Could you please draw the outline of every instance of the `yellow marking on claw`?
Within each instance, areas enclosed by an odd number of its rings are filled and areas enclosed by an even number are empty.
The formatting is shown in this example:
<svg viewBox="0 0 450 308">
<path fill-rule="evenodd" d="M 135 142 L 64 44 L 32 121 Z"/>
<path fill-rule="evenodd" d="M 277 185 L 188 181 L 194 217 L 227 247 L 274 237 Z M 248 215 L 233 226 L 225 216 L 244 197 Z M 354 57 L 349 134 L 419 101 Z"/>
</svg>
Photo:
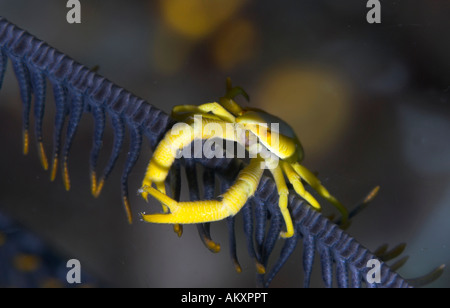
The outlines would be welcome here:
<svg viewBox="0 0 450 308">
<path fill-rule="evenodd" d="M 42 142 L 38 142 L 38 150 L 40 158 L 41 164 L 44 170 L 48 170 L 48 163 L 47 156 L 46 156 L 44 147 Z"/>
<path fill-rule="evenodd" d="M 220 252 L 221 248 L 220 244 L 216 243 L 210 239 L 205 238 L 204 240 L 206 245 L 209 250 L 215 253 L 216 253 Z"/>
<path fill-rule="evenodd" d="M 123 202 L 127 216 L 127 217 L 129 224 L 132 224 L 132 215 L 130 205 L 127 197 L 124 196 L 123 198 Z"/>
<path fill-rule="evenodd" d="M 105 181 L 105 179 L 103 178 L 97 183 L 96 188 L 94 195 L 94 197 L 96 197 L 97 198 L 100 194 L 104 185 Z"/>
<path fill-rule="evenodd" d="M 96 173 L 95 171 L 91 171 L 91 178 L 90 176 L 91 182 L 91 192 L 94 197 L 97 197 L 97 180 Z"/>
<path fill-rule="evenodd" d="M 263 265 L 257 261 L 256 264 L 256 269 L 258 274 L 264 274 L 266 273 L 266 269 L 265 269 L 264 265 Z"/>
<path fill-rule="evenodd" d="M 376 186 L 365 198 L 363 201 L 363 203 L 368 203 L 372 201 L 374 199 L 378 193 L 379 192 L 380 186 Z"/>
<path fill-rule="evenodd" d="M 175 233 L 176 233 L 178 237 L 181 237 L 183 233 L 183 226 L 180 224 L 174 224 L 173 229 Z"/>
<path fill-rule="evenodd" d="M 23 133 L 23 154 L 26 155 L 28 154 L 29 150 L 29 134 L 28 130 L 24 130 Z"/>
<path fill-rule="evenodd" d="M 234 266 L 237 273 L 241 273 L 242 271 L 242 269 L 239 263 L 236 262 L 236 260 L 233 260 Z"/>
<path fill-rule="evenodd" d="M 69 175 L 67 162 L 65 161 L 63 164 L 63 180 L 66 191 L 69 191 L 70 189 L 70 179 Z"/>
<path fill-rule="evenodd" d="M 50 178 L 51 181 L 54 181 L 56 177 L 56 174 L 58 166 L 58 158 L 55 156 L 52 163 L 52 168 Z"/>
</svg>

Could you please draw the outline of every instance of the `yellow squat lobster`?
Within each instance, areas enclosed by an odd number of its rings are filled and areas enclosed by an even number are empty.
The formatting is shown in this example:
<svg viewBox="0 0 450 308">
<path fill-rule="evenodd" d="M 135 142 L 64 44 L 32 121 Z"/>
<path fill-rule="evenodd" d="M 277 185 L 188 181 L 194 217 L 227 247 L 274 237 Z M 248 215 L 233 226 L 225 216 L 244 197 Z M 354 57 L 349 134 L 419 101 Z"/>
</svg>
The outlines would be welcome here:
<svg viewBox="0 0 450 308">
<path fill-rule="evenodd" d="M 158 145 L 149 163 L 140 191 L 142 196 L 146 201 L 149 193 L 162 203 L 164 214 L 142 214 L 143 221 L 154 223 L 175 224 L 175 231 L 180 224 L 203 223 L 221 220 L 238 213 L 248 200 L 256 191 L 265 168 L 269 169 L 275 181 L 279 196 L 279 205 L 286 227 L 286 231 L 281 232 L 280 237 L 287 238 L 293 236 L 294 232 L 293 222 L 288 209 L 288 190 L 285 179 L 285 175 L 298 195 L 305 199 L 314 209 L 321 210 L 318 202 L 303 186 L 302 179 L 314 189 L 317 193 L 335 206 L 342 215 L 342 224 L 346 225 L 348 218 L 348 213 L 345 207 L 334 197 L 330 194 L 313 173 L 300 164 L 304 156 L 303 149 L 299 140 L 290 126 L 280 119 L 259 109 L 253 108 L 243 108 L 233 100 L 239 94 L 248 99 L 246 92 L 241 87 L 232 87 L 230 79 L 227 78 L 227 94 L 216 102 L 208 103 L 197 106 L 193 105 L 183 105 L 175 106 L 172 111 L 172 117 L 186 124 L 183 130 L 175 132 L 169 131 Z M 250 150 L 252 146 L 249 141 L 252 137 L 257 139 L 257 153 L 264 149 L 272 155 L 265 155 L 257 154 L 239 174 L 234 184 L 216 200 L 204 200 L 192 202 L 179 202 L 166 195 L 165 182 L 171 167 L 180 151 L 197 139 L 221 138 L 238 143 Z M 267 127 L 270 122 L 279 124 L 279 131 L 274 131 Z M 221 129 L 207 129 L 212 124 Z M 151 185 L 155 184 L 156 189 Z"/>
</svg>

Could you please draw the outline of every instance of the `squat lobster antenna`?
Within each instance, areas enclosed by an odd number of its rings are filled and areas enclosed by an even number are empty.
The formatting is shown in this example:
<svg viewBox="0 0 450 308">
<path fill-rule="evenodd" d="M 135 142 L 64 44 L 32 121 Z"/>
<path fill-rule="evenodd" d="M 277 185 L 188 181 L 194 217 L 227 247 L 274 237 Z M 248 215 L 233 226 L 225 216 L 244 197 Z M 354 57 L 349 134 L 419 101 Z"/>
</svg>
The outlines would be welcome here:
<svg viewBox="0 0 450 308">
<path fill-rule="evenodd" d="M 232 87 L 232 82 L 230 77 L 227 77 L 226 82 L 226 88 L 227 92 L 224 97 L 231 99 L 234 99 L 236 96 L 241 95 L 248 101 L 250 101 L 250 98 L 248 94 L 243 88 L 238 86 Z"/>
<path fill-rule="evenodd" d="M 380 186 L 375 186 L 358 205 L 349 213 L 349 218 L 351 218 L 358 214 L 368 206 L 370 202 L 372 202 L 374 198 L 378 195 L 380 188 Z"/>
<path fill-rule="evenodd" d="M 373 200 L 377 195 L 380 189 L 380 186 L 376 186 L 365 196 L 363 200 L 358 203 L 354 208 L 354 209 L 349 212 L 348 217 L 348 223 L 344 225 L 342 222 L 342 218 L 341 218 L 334 220 L 334 224 L 335 223 L 345 230 L 349 227 L 351 223 L 351 219 L 357 215 L 365 209 Z"/>
<path fill-rule="evenodd" d="M 228 77 L 226 81 L 226 93 L 223 97 L 219 98 L 219 101 L 220 105 L 230 112 L 236 117 L 237 116 L 241 116 L 244 111 L 234 100 L 235 96 L 242 95 L 248 101 L 250 100 L 249 96 L 245 90 L 240 87 L 232 87 L 231 79 Z"/>
</svg>

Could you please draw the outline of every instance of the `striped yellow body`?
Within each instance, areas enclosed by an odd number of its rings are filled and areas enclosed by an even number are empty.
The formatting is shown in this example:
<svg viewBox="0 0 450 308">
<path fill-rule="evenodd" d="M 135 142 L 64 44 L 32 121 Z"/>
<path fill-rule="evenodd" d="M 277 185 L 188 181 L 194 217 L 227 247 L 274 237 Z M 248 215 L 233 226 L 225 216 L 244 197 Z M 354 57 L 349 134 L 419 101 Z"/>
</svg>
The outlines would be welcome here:
<svg viewBox="0 0 450 308">
<path fill-rule="evenodd" d="M 151 187 L 153 182 L 163 190 L 164 182 L 167 177 L 171 167 L 176 159 L 177 152 L 189 145 L 196 139 L 208 139 L 222 136 L 217 135 L 217 132 L 209 131 L 207 128 L 209 124 L 213 123 L 219 125 L 223 131 L 229 130 L 225 122 L 219 119 L 212 119 L 205 117 L 201 117 L 201 123 L 195 122 L 191 119 L 186 123 L 181 124 L 180 127 L 173 129 L 167 133 L 158 145 L 148 166 L 142 185 L 144 187 Z M 227 137 L 232 141 L 237 141 L 235 134 L 228 132 Z M 142 195 L 146 200 L 148 195 L 144 188 Z"/>
</svg>

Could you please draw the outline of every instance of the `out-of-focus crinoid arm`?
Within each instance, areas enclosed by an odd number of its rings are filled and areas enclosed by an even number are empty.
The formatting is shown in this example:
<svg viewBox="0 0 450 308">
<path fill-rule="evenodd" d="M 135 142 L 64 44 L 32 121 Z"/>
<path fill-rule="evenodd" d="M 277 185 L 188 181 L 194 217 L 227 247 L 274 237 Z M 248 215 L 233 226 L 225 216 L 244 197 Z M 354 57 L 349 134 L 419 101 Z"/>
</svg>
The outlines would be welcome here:
<svg viewBox="0 0 450 308">
<path fill-rule="evenodd" d="M 24 152 L 28 153 L 29 133 L 29 120 L 32 100 L 34 97 L 34 112 L 38 150 L 41 158 L 42 165 L 46 168 L 46 156 L 41 146 L 42 138 L 40 133 L 45 101 L 45 91 L 43 91 L 43 80 L 48 79 L 53 87 L 56 107 L 53 153 L 51 164 L 51 179 L 55 177 L 58 163 L 62 163 L 63 177 L 67 188 L 69 188 L 68 159 L 72 142 L 83 113 L 92 113 L 96 129 L 91 156 L 91 172 L 95 172 L 96 158 L 106 116 L 112 120 L 115 140 L 110 160 L 99 182 L 92 183 L 92 193 L 97 196 L 107 176 L 114 166 L 118 155 L 123 146 L 124 132 L 125 127 L 130 133 L 130 144 L 125 164 L 121 183 L 123 200 L 130 221 L 131 215 L 128 203 L 128 191 L 127 178 L 139 155 L 143 137 L 147 138 L 153 149 L 173 123 L 172 119 L 165 113 L 101 76 L 1 17 L 0 18 L 0 86 L 5 72 L 7 60 L 11 61 L 19 86 L 23 107 L 23 120 Z M 335 273 L 337 286 L 360 286 L 364 283 L 371 287 L 409 287 L 409 283 L 381 261 L 381 283 L 366 283 L 367 261 L 376 257 L 331 221 L 310 207 L 294 194 L 289 195 L 289 209 L 292 214 L 295 227 L 295 235 L 285 241 L 281 254 L 272 268 L 268 271 L 269 258 L 277 241 L 282 227 L 282 217 L 277 205 L 278 194 L 272 178 L 263 176 L 255 195 L 246 206 L 250 206 L 254 212 L 254 225 L 246 207 L 244 223 L 248 224 L 244 230 L 247 237 L 254 236 L 256 239 L 247 239 L 248 247 L 251 256 L 256 261 L 261 283 L 267 286 L 290 255 L 298 242 L 303 239 L 304 252 L 305 284 L 308 285 L 315 252 L 319 253 L 326 287 L 331 286 L 333 281 L 333 262 L 336 268 Z M 242 161 L 226 158 L 195 159 L 214 174 L 232 182 L 242 165 Z M 201 234 L 211 247 L 215 245 L 211 240 L 208 227 L 204 225 Z M 420 281 L 428 281 L 435 278 L 443 270 L 439 269 L 430 275 Z M 68 125 L 63 145 L 62 141 L 62 128 L 67 119 Z M 239 267 L 235 251 L 232 250 L 235 265 Z M 234 222 L 230 226 L 230 233 L 234 233 Z M 97 182 L 97 175 L 90 177 Z"/>
</svg>

